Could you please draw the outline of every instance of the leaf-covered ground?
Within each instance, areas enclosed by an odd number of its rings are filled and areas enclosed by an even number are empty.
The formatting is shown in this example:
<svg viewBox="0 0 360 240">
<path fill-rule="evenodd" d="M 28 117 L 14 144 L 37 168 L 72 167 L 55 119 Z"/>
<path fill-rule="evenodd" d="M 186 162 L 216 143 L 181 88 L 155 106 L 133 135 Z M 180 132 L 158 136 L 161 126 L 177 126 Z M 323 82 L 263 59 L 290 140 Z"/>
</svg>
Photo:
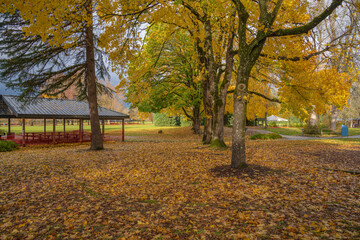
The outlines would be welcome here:
<svg viewBox="0 0 360 240">
<path fill-rule="evenodd" d="M 0 235 L 2 239 L 288 239 L 333 239 L 337 238 L 354 239 L 360 238 L 360 175 L 326 169 L 360 171 L 360 146 L 344 142 L 339 143 L 318 141 L 247 141 L 248 169 L 232 171 L 229 167 L 231 151 L 212 149 L 201 144 L 199 138 L 180 134 L 175 136 L 163 134 L 134 141 L 107 143 L 104 151 L 90 152 L 87 145 L 72 145 L 42 148 L 30 147 L 8 153 L 0 153 Z"/>
</svg>

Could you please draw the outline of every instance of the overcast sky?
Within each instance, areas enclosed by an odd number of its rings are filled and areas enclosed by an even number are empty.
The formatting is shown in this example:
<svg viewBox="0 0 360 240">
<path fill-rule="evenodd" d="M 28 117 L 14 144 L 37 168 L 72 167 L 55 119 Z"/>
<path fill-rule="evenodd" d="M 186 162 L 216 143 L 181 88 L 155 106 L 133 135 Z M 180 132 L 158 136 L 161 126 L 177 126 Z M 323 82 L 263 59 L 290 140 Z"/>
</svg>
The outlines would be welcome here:
<svg viewBox="0 0 360 240">
<path fill-rule="evenodd" d="M 16 92 L 10 89 L 7 89 L 6 86 L 2 83 L 0 83 L 0 95 L 18 95 Z"/>
</svg>

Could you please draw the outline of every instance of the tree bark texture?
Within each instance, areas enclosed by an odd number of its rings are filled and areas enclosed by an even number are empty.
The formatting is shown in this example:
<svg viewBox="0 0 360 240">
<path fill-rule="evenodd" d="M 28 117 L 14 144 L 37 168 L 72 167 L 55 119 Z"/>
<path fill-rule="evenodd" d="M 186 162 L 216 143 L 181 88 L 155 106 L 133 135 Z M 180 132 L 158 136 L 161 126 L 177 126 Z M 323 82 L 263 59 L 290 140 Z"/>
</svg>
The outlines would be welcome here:
<svg viewBox="0 0 360 240">
<path fill-rule="evenodd" d="M 268 123 L 267 118 L 268 114 L 269 113 L 265 112 L 265 129 L 268 128 Z"/>
<path fill-rule="evenodd" d="M 241 168 L 246 167 L 245 139 L 246 116 L 247 100 L 247 96 L 248 84 L 250 73 L 252 66 L 246 56 L 239 55 L 240 63 L 238 68 L 238 72 L 236 82 L 236 86 L 234 96 L 234 117 L 232 137 L 232 152 L 231 167 L 237 169 Z"/>
<path fill-rule="evenodd" d="M 93 23 L 87 23 L 85 27 L 86 41 L 86 67 L 85 78 L 87 82 L 87 91 L 89 107 L 91 127 L 91 145 L 90 150 L 99 150 L 103 149 L 103 141 L 101 132 L 100 128 L 100 124 L 98 112 L 97 95 L 96 83 L 95 68 L 95 61 L 94 52 L 95 44 L 94 46 Z M 92 19 L 92 1 L 88 0 L 86 3 L 86 7 L 88 16 Z"/>
<path fill-rule="evenodd" d="M 204 130 L 204 144 L 211 144 L 212 133 L 212 129 L 213 129 L 212 125 L 213 121 L 215 100 L 214 97 L 216 93 L 217 84 L 216 75 L 216 68 L 214 60 L 213 48 L 212 43 L 212 33 L 211 24 L 209 19 L 204 21 L 205 39 L 204 45 L 205 49 L 205 64 L 206 72 L 203 86 L 204 104 L 206 123 Z M 205 96 L 204 94 L 205 91 Z"/>
<path fill-rule="evenodd" d="M 207 74 L 205 74 L 202 81 L 203 102 L 203 103 L 205 115 L 205 121 L 203 137 L 203 141 L 205 144 L 209 144 L 211 140 L 211 132 L 212 114 L 212 110 L 210 97 L 210 93 L 208 85 L 209 85 L 209 80 L 207 76 Z"/>
<path fill-rule="evenodd" d="M 232 152 L 231 167 L 236 169 L 241 168 L 246 166 L 245 140 L 246 115 L 246 110 L 247 102 L 245 98 L 247 89 L 247 81 L 246 77 L 238 76 L 242 82 L 236 84 L 236 90 L 234 96 L 234 116 L 232 138 Z"/>
<path fill-rule="evenodd" d="M 317 124 L 317 116 L 314 110 L 313 110 L 311 114 L 310 113 L 310 118 L 309 123 L 311 127 L 315 127 Z"/>
<path fill-rule="evenodd" d="M 223 81 L 220 87 L 219 94 L 215 102 L 215 111 L 216 115 L 214 117 L 216 120 L 214 124 L 213 129 L 212 143 L 216 145 L 221 147 L 225 147 L 226 145 L 224 141 L 224 119 L 226 102 L 227 92 L 231 81 L 234 61 L 233 48 L 234 37 L 235 35 L 233 31 L 232 32 L 234 25 L 234 21 L 232 24 L 231 31 L 228 36 L 228 40 L 226 52 L 226 59 L 225 72 Z"/>
<path fill-rule="evenodd" d="M 339 111 L 338 110 L 336 107 L 336 106 L 333 105 L 332 107 L 331 116 L 331 124 L 330 122 L 331 130 L 334 132 L 336 132 L 336 123 L 338 116 Z"/>
<path fill-rule="evenodd" d="M 201 119 L 200 108 L 196 106 L 196 107 L 193 108 L 193 124 L 192 129 L 194 133 L 195 134 L 199 134 L 200 136 L 201 132 L 200 126 L 201 124 Z"/>
</svg>

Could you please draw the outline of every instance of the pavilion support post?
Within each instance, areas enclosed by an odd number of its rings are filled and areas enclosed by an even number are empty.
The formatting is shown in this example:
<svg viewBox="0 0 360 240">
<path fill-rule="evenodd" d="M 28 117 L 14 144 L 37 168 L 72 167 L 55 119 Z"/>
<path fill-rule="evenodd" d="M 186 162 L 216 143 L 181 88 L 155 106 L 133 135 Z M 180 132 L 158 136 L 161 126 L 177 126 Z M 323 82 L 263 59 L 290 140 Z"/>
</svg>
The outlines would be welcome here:
<svg viewBox="0 0 360 240">
<path fill-rule="evenodd" d="M 10 135 L 11 131 L 11 118 L 8 118 L 8 137 Z"/>
<path fill-rule="evenodd" d="M 53 144 L 56 144 L 55 138 L 56 126 L 56 120 L 54 117 L 53 122 L 53 131 L 52 136 Z"/>
<path fill-rule="evenodd" d="M 44 118 L 44 140 L 46 137 L 46 118 Z"/>
<path fill-rule="evenodd" d="M 25 141 L 25 118 L 22 118 L 22 144 L 24 148 L 26 144 Z"/>
<path fill-rule="evenodd" d="M 83 119 L 80 119 L 79 122 L 79 130 L 80 138 L 80 142 L 83 142 Z"/>
<path fill-rule="evenodd" d="M 126 140 L 125 139 L 124 128 L 124 119 L 122 119 L 122 141 Z"/>
<path fill-rule="evenodd" d="M 105 133 L 105 121 L 106 120 L 102 119 L 102 135 L 104 141 Z"/>
<path fill-rule="evenodd" d="M 66 120 L 64 117 L 63 122 L 63 128 L 64 136 L 65 138 L 66 128 Z"/>
</svg>

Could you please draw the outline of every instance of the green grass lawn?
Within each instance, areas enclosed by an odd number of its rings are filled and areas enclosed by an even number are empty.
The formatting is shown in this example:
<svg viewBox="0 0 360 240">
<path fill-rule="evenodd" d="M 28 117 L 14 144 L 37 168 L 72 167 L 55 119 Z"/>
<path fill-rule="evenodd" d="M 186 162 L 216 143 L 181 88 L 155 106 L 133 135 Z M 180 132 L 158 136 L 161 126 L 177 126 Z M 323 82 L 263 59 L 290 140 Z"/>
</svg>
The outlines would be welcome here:
<svg viewBox="0 0 360 240">
<path fill-rule="evenodd" d="M 297 135 L 301 136 L 302 134 L 302 128 L 292 127 L 288 127 L 284 128 L 273 128 L 263 129 L 269 131 L 283 135 Z M 349 128 L 349 136 L 351 136 L 360 135 L 360 128 Z M 325 136 L 332 136 L 341 135 L 341 131 L 342 130 L 338 129 L 336 134 L 332 133 Z"/>
<path fill-rule="evenodd" d="M 150 123 L 145 124 L 133 124 L 125 125 L 125 135 L 130 136 L 134 136 L 154 134 L 161 130 L 167 130 L 176 129 L 180 127 L 159 127 L 154 125 Z M 302 135 L 302 128 L 296 127 L 273 128 L 269 127 L 271 128 L 263 129 L 269 131 L 283 135 Z M 105 125 L 105 133 L 112 135 L 121 135 L 122 126 L 120 125 Z M 40 125 L 38 126 L 26 126 L 26 132 L 44 132 L 44 126 Z M 349 136 L 360 135 L 360 128 L 349 128 Z M 70 132 L 71 131 L 79 130 L 79 125 L 66 125 L 66 131 Z M 11 126 L 11 131 L 17 134 L 21 134 L 22 130 L 21 126 Z M 60 124 L 56 126 L 56 131 L 59 132 L 63 131 L 63 126 Z M 46 128 L 47 132 L 52 132 L 53 127 L 49 123 Z M 7 132 L 7 126 L 2 125 L 0 128 L 0 132 L 3 131 Z M 90 131 L 90 126 L 85 123 L 84 128 L 85 131 Z M 339 133 L 335 134 L 330 135 L 342 135 Z M 337 131 L 340 132 L 340 130 Z"/>
<path fill-rule="evenodd" d="M 349 136 L 353 136 L 360 135 L 360 128 L 349 128 Z M 336 132 L 337 133 L 331 133 L 324 135 L 327 136 L 341 136 L 341 128 L 338 128 Z"/>
<path fill-rule="evenodd" d="M 151 124 L 131 124 L 129 125 L 125 125 L 125 134 L 129 136 L 134 135 L 142 135 L 151 134 L 160 130 L 169 129 L 180 128 L 178 127 L 158 127 Z M 112 135 L 117 135 L 121 134 L 122 125 L 105 125 L 105 133 Z M 38 126 L 26 126 L 26 132 L 44 132 L 44 126 L 40 125 Z M 66 131 L 69 132 L 79 130 L 79 125 L 66 125 Z M 21 126 L 11 126 L 11 132 L 15 132 L 15 134 L 19 134 L 23 131 Z M 46 127 L 46 132 L 53 132 L 53 126 L 49 123 Z M 59 132 L 63 131 L 63 126 L 59 124 L 56 127 L 56 131 Z M 89 131 L 91 130 L 90 126 L 85 123 L 84 126 L 84 131 Z M 7 132 L 7 126 L 0 126 L 0 132 L 3 131 Z"/>
<path fill-rule="evenodd" d="M 351 136 L 360 135 L 360 128 L 349 128 L 349 136 Z"/>
<path fill-rule="evenodd" d="M 263 129 L 269 131 L 283 135 L 302 135 L 302 128 L 292 127 L 288 127 L 284 128 L 271 128 Z"/>
</svg>

